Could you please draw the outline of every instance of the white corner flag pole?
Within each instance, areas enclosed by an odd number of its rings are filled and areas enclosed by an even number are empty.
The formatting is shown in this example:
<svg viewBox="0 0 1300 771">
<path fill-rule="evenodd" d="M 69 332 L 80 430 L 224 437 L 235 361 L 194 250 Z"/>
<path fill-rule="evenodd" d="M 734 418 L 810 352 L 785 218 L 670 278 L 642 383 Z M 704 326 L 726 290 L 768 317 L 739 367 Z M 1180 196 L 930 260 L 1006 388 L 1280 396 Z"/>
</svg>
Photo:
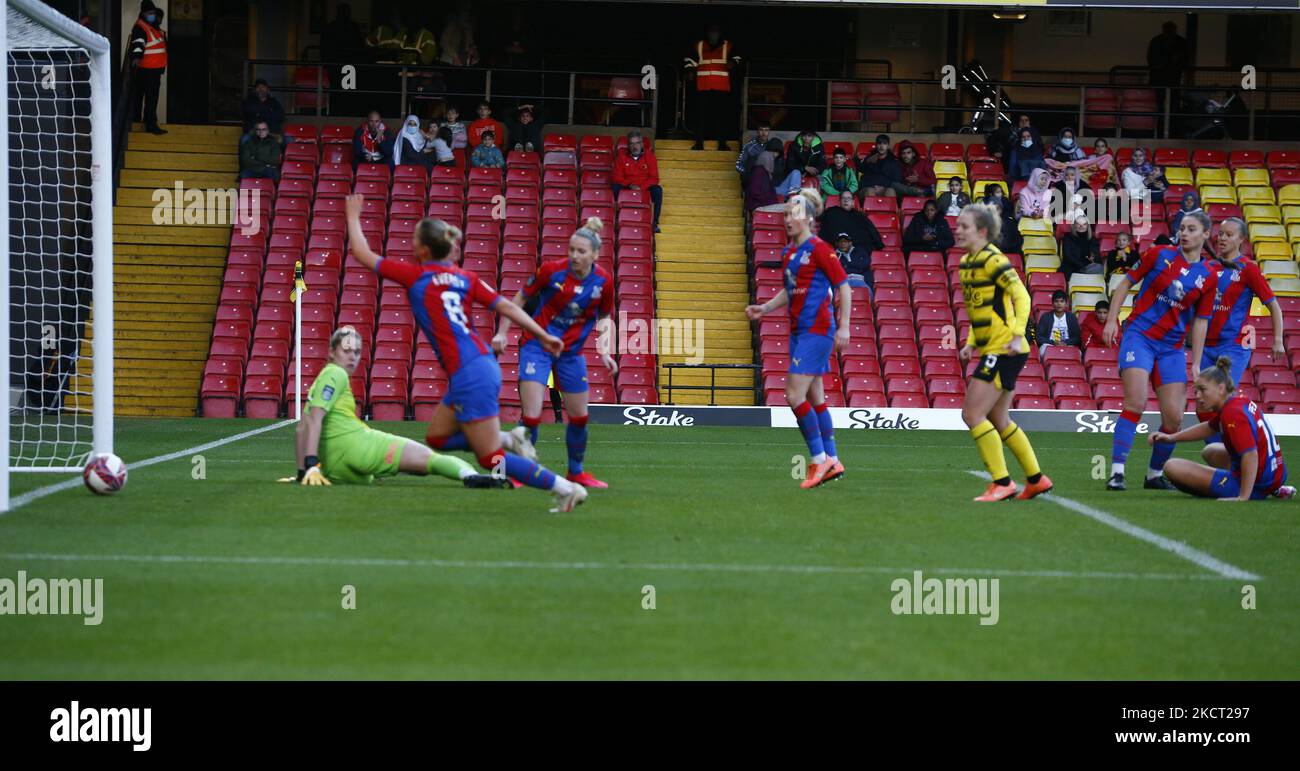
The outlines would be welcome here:
<svg viewBox="0 0 1300 771">
<path fill-rule="evenodd" d="M 302 368 L 302 296 L 307 288 L 305 284 L 303 266 L 302 261 L 296 261 L 295 266 L 294 278 L 295 282 L 294 294 L 295 306 L 295 355 L 294 400 L 295 406 L 294 415 L 295 419 L 301 420 Z"/>
</svg>

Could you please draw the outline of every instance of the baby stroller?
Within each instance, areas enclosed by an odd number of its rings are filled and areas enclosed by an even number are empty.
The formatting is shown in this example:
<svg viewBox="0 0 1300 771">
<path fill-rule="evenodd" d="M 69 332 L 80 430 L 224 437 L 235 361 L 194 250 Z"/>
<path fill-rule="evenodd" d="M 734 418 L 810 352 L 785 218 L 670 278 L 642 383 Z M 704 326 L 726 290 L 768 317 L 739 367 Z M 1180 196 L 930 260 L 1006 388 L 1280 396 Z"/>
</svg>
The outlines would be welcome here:
<svg viewBox="0 0 1300 771">
<path fill-rule="evenodd" d="M 979 106 L 975 109 L 969 122 L 958 129 L 958 133 L 973 134 L 994 132 L 1002 123 L 1011 124 L 1010 114 L 1014 109 L 1004 89 L 999 95 L 981 64 L 977 60 L 973 60 L 960 70 L 959 74 L 962 80 L 975 95 Z M 996 97 L 999 104 L 993 104 Z"/>
<path fill-rule="evenodd" d="M 1236 89 L 1221 89 L 1217 90 L 1189 90 L 1184 92 L 1184 112 L 1203 115 L 1209 119 L 1193 117 L 1187 120 L 1186 129 L 1186 138 L 1191 139 L 1211 138 L 1231 139 L 1234 128 L 1240 133 L 1240 118 L 1248 113 L 1243 101 Z"/>
</svg>

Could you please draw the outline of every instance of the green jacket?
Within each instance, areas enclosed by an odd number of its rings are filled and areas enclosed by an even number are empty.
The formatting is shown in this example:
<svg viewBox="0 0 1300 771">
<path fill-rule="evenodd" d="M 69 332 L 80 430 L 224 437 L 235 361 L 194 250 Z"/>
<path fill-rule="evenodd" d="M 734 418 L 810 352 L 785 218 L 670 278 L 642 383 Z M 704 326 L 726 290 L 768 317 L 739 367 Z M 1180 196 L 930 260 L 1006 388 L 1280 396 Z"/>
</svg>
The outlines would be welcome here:
<svg viewBox="0 0 1300 771">
<path fill-rule="evenodd" d="M 856 194 L 859 186 L 858 173 L 846 163 L 843 169 L 837 172 L 833 165 L 828 166 L 820 175 L 821 191 L 827 196 L 838 196 L 846 190 Z"/>
<path fill-rule="evenodd" d="M 267 166 L 279 166 L 280 152 L 279 142 L 270 136 L 264 138 L 252 137 L 240 147 L 240 167 L 242 171 L 260 172 Z"/>
</svg>

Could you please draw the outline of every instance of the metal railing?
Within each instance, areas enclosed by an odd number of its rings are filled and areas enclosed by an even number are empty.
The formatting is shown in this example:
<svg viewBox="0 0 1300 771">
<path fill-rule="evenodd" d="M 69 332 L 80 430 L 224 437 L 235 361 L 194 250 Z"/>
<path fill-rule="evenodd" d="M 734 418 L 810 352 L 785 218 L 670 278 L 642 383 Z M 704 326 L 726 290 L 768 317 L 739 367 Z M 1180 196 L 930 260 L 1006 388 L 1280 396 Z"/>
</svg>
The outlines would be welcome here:
<svg viewBox="0 0 1300 771">
<path fill-rule="evenodd" d="M 375 108 L 390 115 L 417 113 L 416 104 L 455 101 L 465 119 L 474 120 L 473 107 L 479 100 L 530 103 L 542 108 L 549 122 L 575 123 L 579 108 L 594 107 L 604 111 L 603 124 L 657 128 L 659 88 L 644 88 L 644 72 L 626 72 L 465 67 L 357 62 L 327 62 L 280 59 L 244 59 L 243 82 L 245 95 L 255 80 L 263 76 L 274 94 L 289 96 L 285 101 L 286 114 L 314 118 L 318 125 L 323 118 L 337 115 L 354 117 Z M 642 98 L 610 94 L 613 79 L 628 79 L 641 88 Z M 346 66 L 354 69 L 348 71 L 358 87 L 345 89 L 334 82 Z M 614 115 L 629 109 L 637 109 L 639 122 L 613 123 Z M 314 76 L 306 84 L 296 77 L 300 68 L 314 68 Z"/>
<path fill-rule="evenodd" d="M 660 365 L 667 369 L 668 375 L 666 386 L 666 404 L 674 404 L 672 391 L 709 391 L 709 406 L 717 406 L 717 391 L 742 391 L 749 392 L 757 398 L 760 391 L 760 368 L 757 364 L 713 363 L 688 364 L 684 363 L 667 363 Z M 673 378 L 674 372 L 679 369 L 690 370 L 708 369 L 710 373 L 710 385 L 674 385 Z M 753 376 L 753 384 L 749 386 L 717 385 L 717 373 L 718 369 L 727 370 L 750 370 Z"/>
<path fill-rule="evenodd" d="M 114 91 L 112 120 L 112 184 L 114 203 L 116 203 L 117 190 L 128 144 L 131 126 L 135 118 L 131 113 L 133 100 L 133 74 L 129 49 L 124 53 L 119 73 L 113 84 Z"/>
</svg>

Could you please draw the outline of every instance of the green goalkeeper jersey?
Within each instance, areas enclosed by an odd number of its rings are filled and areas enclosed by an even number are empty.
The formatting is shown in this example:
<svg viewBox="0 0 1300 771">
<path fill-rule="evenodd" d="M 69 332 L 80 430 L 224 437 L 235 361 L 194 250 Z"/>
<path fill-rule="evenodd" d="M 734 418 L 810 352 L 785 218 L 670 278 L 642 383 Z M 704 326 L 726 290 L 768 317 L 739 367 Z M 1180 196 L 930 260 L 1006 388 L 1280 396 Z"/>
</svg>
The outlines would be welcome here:
<svg viewBox="0 0 1300 771">
<path fill-rule="evenodd" d="M 336 364 L 328 363 L 321 371 L 314 381 L 309 393 L 306 408 L 319 407 L 325 410 L 321 433 L 322 442 L 337 439 L 366 430 L 366 426 L 356 415 L 356 406 L 347 372 Z"/>
</svg>

